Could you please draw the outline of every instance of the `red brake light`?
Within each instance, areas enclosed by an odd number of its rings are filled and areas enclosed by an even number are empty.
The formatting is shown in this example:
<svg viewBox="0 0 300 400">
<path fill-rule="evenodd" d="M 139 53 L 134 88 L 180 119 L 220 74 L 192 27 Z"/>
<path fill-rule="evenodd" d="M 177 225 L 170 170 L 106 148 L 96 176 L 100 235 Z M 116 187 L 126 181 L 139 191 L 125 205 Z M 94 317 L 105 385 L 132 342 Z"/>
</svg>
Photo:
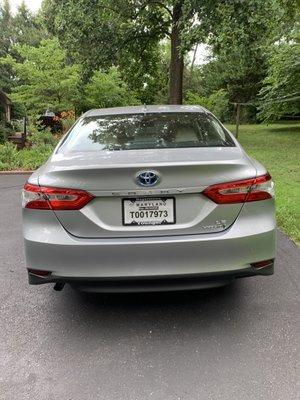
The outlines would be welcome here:
<svg viewBox="0 0 300 400">
<path fill-rule="evenodd" d="M 269 266 L 274 263 L 274 259 L 268 259 L 270 260 L 265 260 L 257 262 L 251 264 L 251 266 L 257 269 L 260 269 L 265 268 Z"/>
<path fill-rule="evenodd" d="M 34 275 L 41 277 L 46 277 L 51 275 L 51 271 L 38 270 L 29 268 L 27 268 L 28 272 Z"/>
<path fill-rule="evenodd" d="M 23 190 L 22 197 L 22 206 L 25 208 L 36 209 L 69 210 L 79 210 L 94 198 L 90 193 L 82 190 L 62 188 L 45 187 L 41 187 L 37 185 L 26 183 Z"/>
<path fill-rule="evenodd" d="M 229 204 L 249 202 L 263 200 L 272 198 L 274 195 L 274 185 L 269 174 L 265 174 L 265 175 L 254 178 L 243 180 L 224 183 L 214 185 L 210 186 L 204 190 L 203 194 L 218 204 Z"/>
</svg>

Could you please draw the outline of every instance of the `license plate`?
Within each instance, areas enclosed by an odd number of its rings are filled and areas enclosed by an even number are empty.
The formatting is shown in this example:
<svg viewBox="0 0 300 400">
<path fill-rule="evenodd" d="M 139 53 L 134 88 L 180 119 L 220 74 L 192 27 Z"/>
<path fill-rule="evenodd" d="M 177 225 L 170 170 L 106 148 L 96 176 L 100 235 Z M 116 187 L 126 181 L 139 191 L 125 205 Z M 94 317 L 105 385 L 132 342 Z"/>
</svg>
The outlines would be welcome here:
<svg viewBox="0 0 300 400">
<path fill-rule="evenodd" d="M 123 211 L 123 225 L 136 225 L 140 226 L 145 225 L 164 225 L 173 224 L 176 222 L 175 213 L 175 198 L 171 197 L 167 198 L 133 198 L 123 199 L 122 203 Z"/>
</svg>

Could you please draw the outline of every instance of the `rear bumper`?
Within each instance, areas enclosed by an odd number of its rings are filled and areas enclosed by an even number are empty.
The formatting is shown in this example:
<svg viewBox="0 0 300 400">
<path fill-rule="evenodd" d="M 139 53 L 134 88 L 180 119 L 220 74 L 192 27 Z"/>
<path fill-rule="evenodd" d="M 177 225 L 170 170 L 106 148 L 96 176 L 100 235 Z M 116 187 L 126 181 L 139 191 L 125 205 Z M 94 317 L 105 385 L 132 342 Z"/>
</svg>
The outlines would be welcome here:
<svg viewBox="0 0 300 400">
<path fill-rule="evenodd" d="M 247 277 L 258 275 L 272 275 L 274 272 L 274 261 L 265 268 L 258 270 L 251 267 L 240 270 L 217 273 L 199 274 L 183 275 L 159 277 L 155 276 L 151 277 L 136 277 L 132 278 L 128 277 L 124 278 L 119 277 L 114 279 L 92 278 L 87 279 L 66 277 L 52 276 L 48 278 L 40 277 L 28 272 L 29 283 L 33 285 L 48 283 L 54 283 L 59 282 L 68 283 L 74 288 L 85 292 L 100 293 L 115 293 L 149 292 L 166 291 L 191 290 L 209 288 L 226 285 L 238 278 Z"/>
<path fill-rule="evenodd" d="M 252 263 L 275 258 L 276 226 L 274 216 L 271 212 L 265 212 L 264 207 L 256 208 L 255 214 L 253 210 L 254 204 L 248 203 L 242 210 L 235 223 L 226 231 L 215 234 L 135 238 L 97 239 L 82 239 L 74 237 L 65 231 L 51 211 L 42 211 L 37 219 L 30 215 L 31 210 L 24 210 L 24 230 L 26 261 L 28 268 L 47 271 L 51 271 L 51 276 L 39 278 L 30 274 L 29 283 L 34 284 L 62 281 L 85 286 L 97 286 L 103 290 L 115 287 L 117 291 L 121 291 L 121 285 L 126 286 L 133 291 L 155 289 L 166 290 L 166 286 L 175 289 L 180 285 L 183 289 L 201 287 L 204 281 L 229 281 L 239 276 L 265 275 L 273 273 L 273 266 L 259 270 L 252 267 Z"/>
</svg>

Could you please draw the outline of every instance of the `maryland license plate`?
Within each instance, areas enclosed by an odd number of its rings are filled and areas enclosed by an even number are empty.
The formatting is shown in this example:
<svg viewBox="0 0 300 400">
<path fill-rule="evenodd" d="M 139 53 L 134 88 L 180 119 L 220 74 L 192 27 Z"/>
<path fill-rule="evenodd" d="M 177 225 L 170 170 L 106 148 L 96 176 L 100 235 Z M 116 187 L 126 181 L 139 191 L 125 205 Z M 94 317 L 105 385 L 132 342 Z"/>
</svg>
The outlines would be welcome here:
<svg viewBox="0 0 300 400">
<path fill-rule="evenodd" d="M 171 197 L 167 198 L 163 197 L 163 198 L 157 197 L 159 198 L 133 198 L 123 199 L 122 203 L 123 213 L 123 225 L 164 225 L 173 224 L 176 222 L 175 209 L 175 198 Z"/>
</svg>

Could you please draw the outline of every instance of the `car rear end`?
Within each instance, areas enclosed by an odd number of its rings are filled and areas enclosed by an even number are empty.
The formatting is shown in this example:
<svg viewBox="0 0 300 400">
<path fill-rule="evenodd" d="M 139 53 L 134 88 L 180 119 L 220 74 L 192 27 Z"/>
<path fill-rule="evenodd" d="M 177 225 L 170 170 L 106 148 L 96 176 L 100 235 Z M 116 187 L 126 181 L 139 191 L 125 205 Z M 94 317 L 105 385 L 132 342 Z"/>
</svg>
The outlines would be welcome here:
<svg viewBox="0 0 300 400">
<path fill-rule="evenodd" d="M 23 207 L 25 250 L 30 283 L 67 282 L 86 291 L 132 291 L 189 289 L 220 285 L 242 276 L 273 274 L 275 251 L 275 228 L 273 185 L 271 178 L 263 166 L 248 157 L 236 141 L 212 115 L 199 108 L 156 108 L 144 110 L 139 109 L 95 111 L 82 117 L 67 137 L 61 142 L 48 162 L 31 176 L 23 191 Z"/>
</svg>

